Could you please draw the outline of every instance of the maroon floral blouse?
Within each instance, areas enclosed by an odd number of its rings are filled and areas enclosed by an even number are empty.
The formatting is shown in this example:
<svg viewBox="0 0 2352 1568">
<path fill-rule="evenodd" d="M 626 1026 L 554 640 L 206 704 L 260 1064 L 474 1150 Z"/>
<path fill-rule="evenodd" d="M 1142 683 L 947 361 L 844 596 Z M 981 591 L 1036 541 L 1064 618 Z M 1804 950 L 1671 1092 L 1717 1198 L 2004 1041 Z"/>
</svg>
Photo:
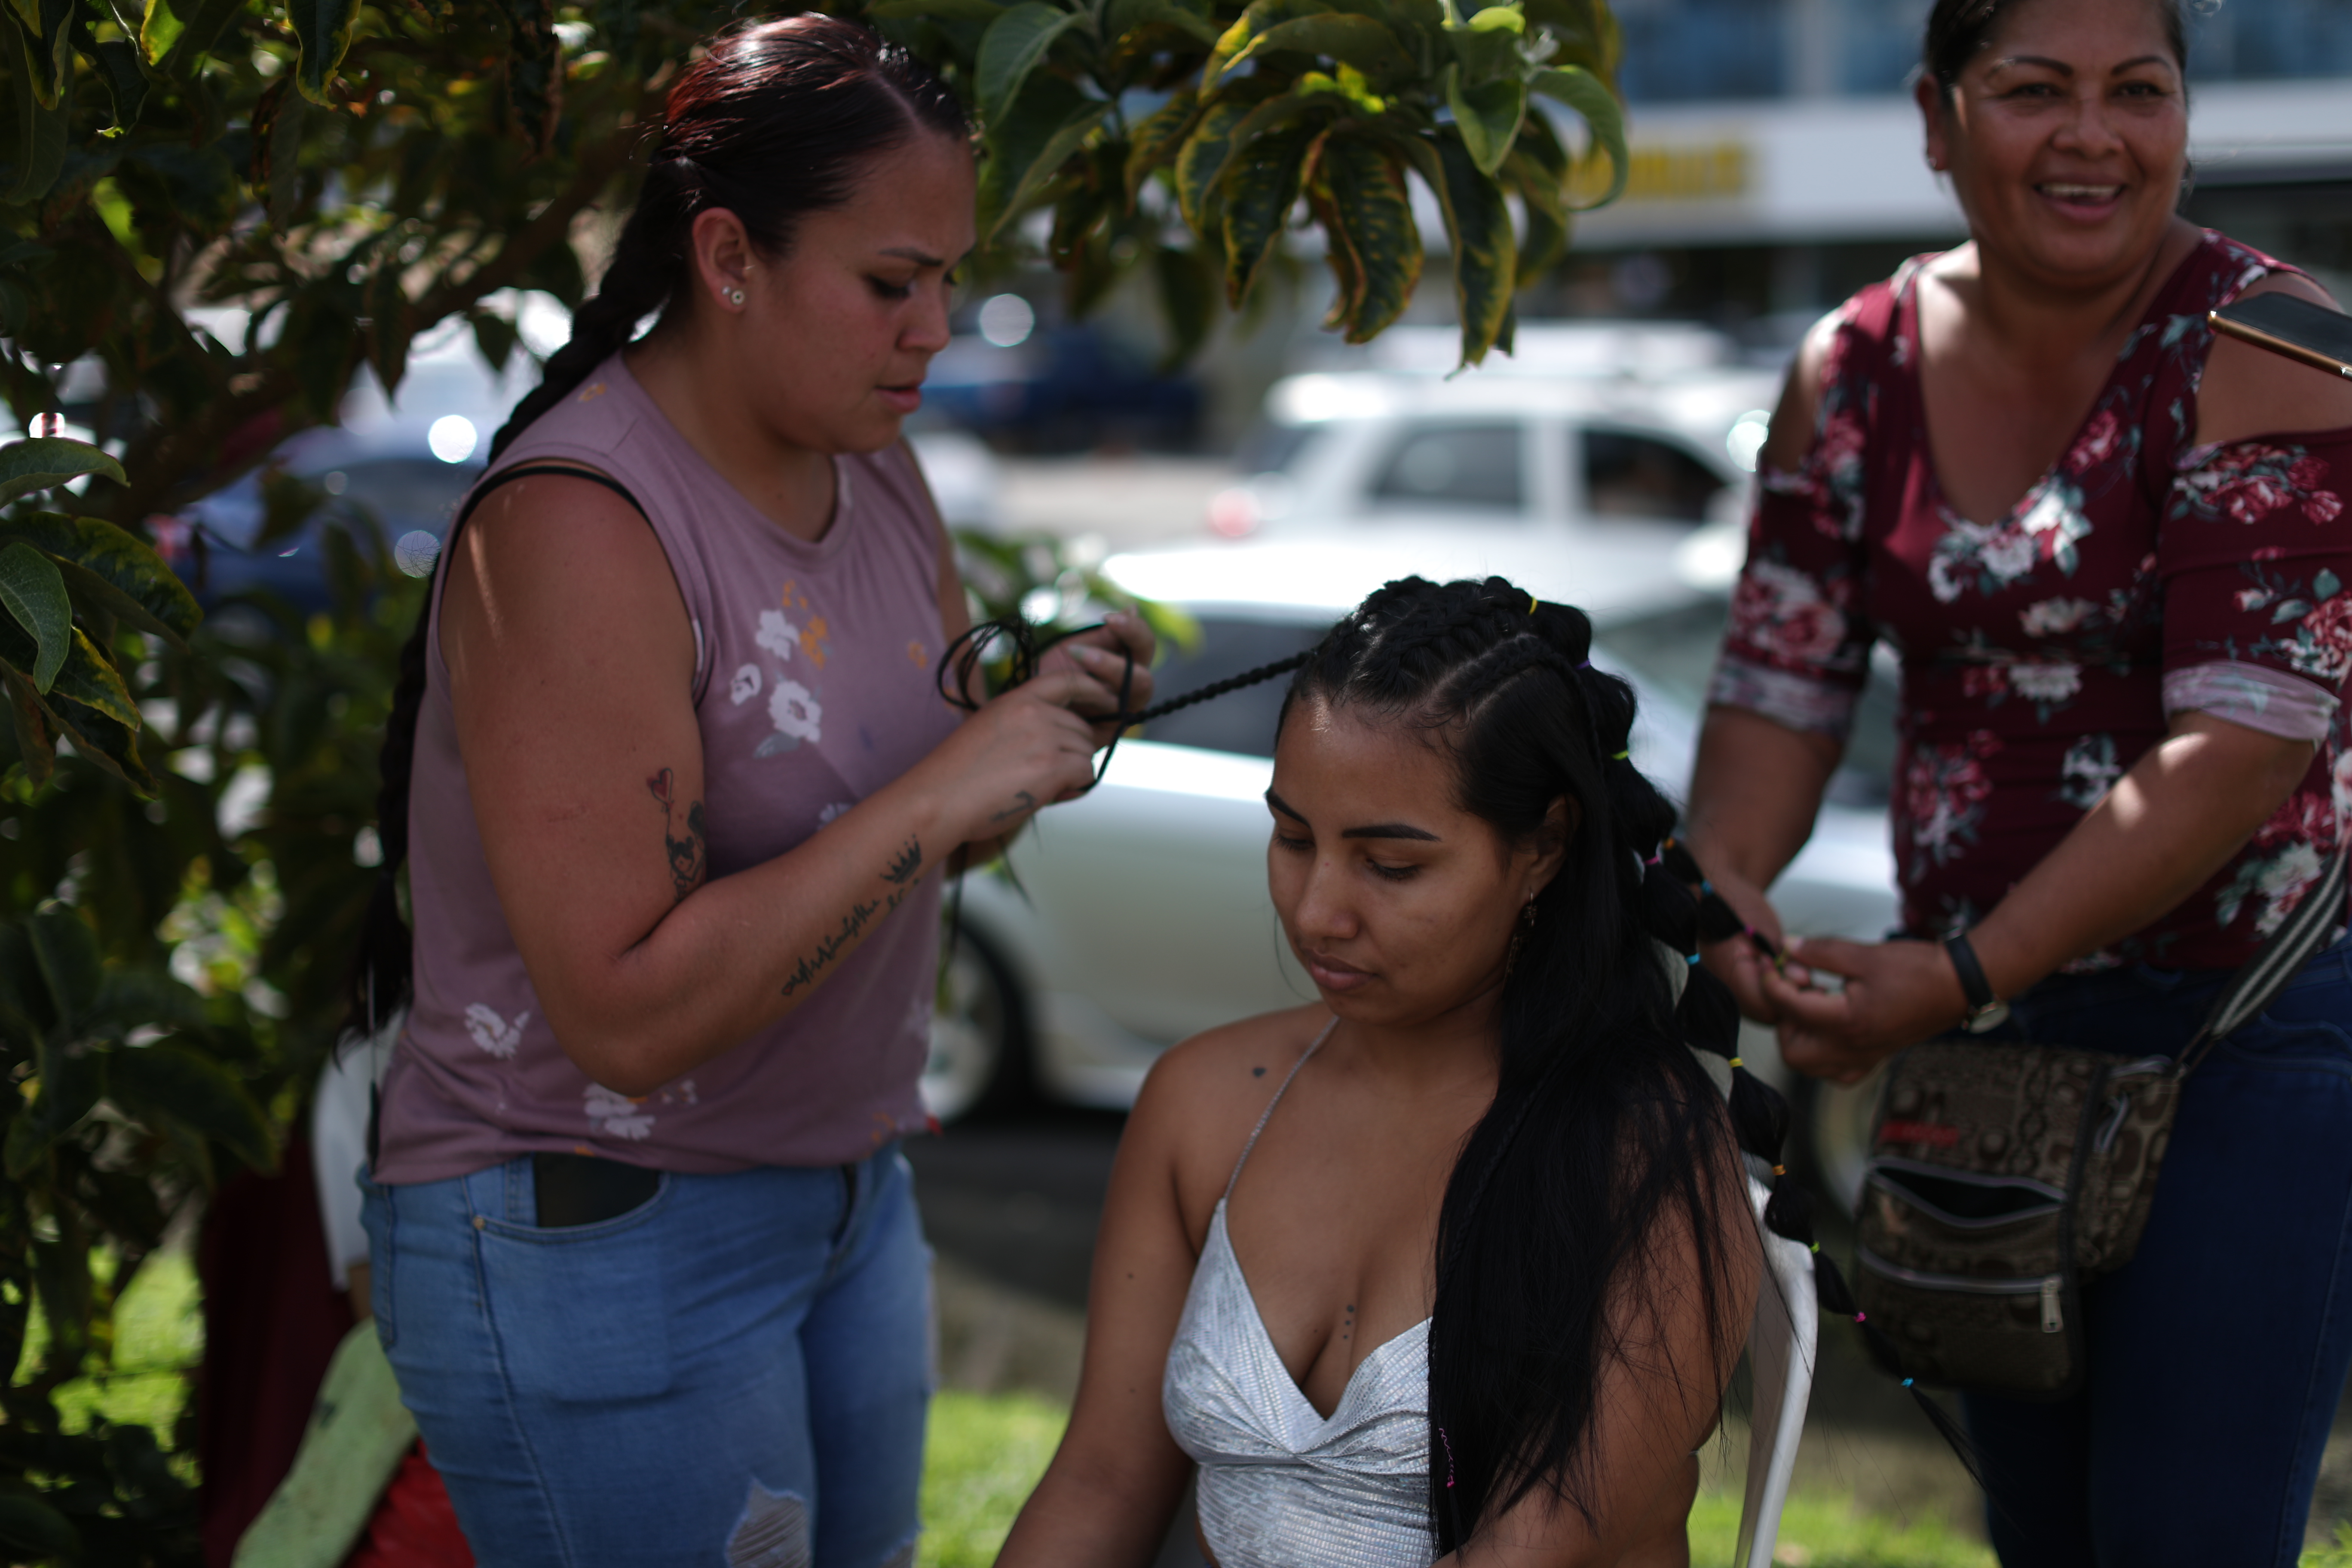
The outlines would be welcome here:
<svg viewBox="0 0 2352 1568">
<path fill-rule="evenodd" d="M 1945 503 L 1931 465 L 1917 375 L 1917 258 L 1841 307 L 1827 355 L 1814 444 L 1797 472 L 1766 472 L 1711 700 L 1843 739 L 1878 639 L 1902 658 L 1901 742 L 1891 824 L 1907 931 L 1942 936 L 1979 921 L 2167 731 L 2168 714 L 2199 710 L 2282 737 L 2315 741 L 2317 753 L 2303 783 L 2239 855 L 2173 911 L 2114 946 L 2067 966 L 2077 972 L 2134 962 L 2202 968 L 2240 964 L 2295 906 L 2337 848 L 2352 798 L 2352 756 L 2341 696 L 2352 657 L 2352 520 L 2341 516 L 2352 484 L 2352 429 L 2194 447 L 2197 390 L 2212 336 L 2205 315 L 2283 264 L 2210 232 L 2159 291 L 2065 455 L 1997 523 L 1975 524 Z"/>
</svg>

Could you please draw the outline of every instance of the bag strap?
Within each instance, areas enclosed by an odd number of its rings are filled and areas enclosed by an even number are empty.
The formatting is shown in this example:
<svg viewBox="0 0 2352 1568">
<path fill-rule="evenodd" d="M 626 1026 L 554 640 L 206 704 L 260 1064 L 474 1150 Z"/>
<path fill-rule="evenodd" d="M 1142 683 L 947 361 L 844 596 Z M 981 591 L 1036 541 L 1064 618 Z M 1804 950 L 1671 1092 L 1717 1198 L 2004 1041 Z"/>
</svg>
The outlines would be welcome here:
<svg viewBox="0 0 2352 1568">
<path fill-rule="evenodd" d="M 2238 971 L 2217 1001 L 2196 1037 L 2182 1052 L 2179 1072 L 2184 1076 L 2195 1068 L 2219 1041 L 2263 1010 L 2316 951 L 2342 915 L 2347 881 L 2347 857 L 2342 851 L 2332 858 L 2318 881 L 2251 960 Z"/>
</svg>

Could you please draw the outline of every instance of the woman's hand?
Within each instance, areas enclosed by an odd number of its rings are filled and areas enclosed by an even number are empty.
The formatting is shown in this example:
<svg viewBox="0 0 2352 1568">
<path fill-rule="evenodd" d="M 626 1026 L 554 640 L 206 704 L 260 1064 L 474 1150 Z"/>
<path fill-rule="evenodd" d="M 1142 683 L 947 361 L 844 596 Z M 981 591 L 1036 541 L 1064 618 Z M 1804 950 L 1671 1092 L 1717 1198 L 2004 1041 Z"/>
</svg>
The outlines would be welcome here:
<svg viewBox="0 0 2352 1568">
<path fill-rule="evenodd" d="M 1706 966 L 1730 989 L 1743 1016 L 1760 1024 L 1778 1025 L 1784 1020 L 1780 1006 L 1764 986 L 1764 975 L 1776 973 L 1802 987 L 1810 978 L 1801 966 L 1785 965 L 1788 941 L 1777 913 L 1762 890 L 1734 872 L 1720 871 L 1710 874 L 1710 884 L 1738 915 L 1784 955 L 1784 964 L 1777 967 L 1744 932 L 1719 942 L 1702 944 Z"/>
<path fill-rule="evenodd" d="M 986 702 L 918 767 L 924 790 L 936 800 L 937 818 L 950 843 L 982 843 L 1012 835 L 1045 805 L 1074 798 L 1094 782 L 1095 728 L 1080 713 L 1104 711 L 1117 700 L 1092 676 L 1066 663 Z"/>
<path fill-rule="evenodd" d="M 1813 990 L 1762 965 L 1760 985 L 1778 1014 L 1780 1047 L 1783 1061 L 1795 1071 L 1846 1085 L 1856 1083 L 1893 1053 L 1956 1026 L 1967 1015 L 1967 1000 L 1950 960 L 1939 943 L 1914 941 L 1861 943 L 1832 938 L 1792 939 L 1787 950 L 1812 971 L 1842 976 L 1844 987 L 1834 994 Z"/>
<path fill-rule="evenodd" d="M 1038 662 L 1040 677 L 1062 670 L 1091 677 L 1104 694 L 1098 703 L 1090 699 L 1077 710 L 1089 714 L 1110 715 L 1118 711 L 1122 680 L 1128 684 L 1125 711 L 1137 712 L 1150 706 L 1155 690 L 1150 667 L 1156 649 L 1156 637 L 1142 617 L 1125 612 L 1112 612 L 1102 626 L 1055 643 Z M 1095 745 L 1108 744 L 1117 732 L 1109 722 L 1095 724 Z"/>
</svg>

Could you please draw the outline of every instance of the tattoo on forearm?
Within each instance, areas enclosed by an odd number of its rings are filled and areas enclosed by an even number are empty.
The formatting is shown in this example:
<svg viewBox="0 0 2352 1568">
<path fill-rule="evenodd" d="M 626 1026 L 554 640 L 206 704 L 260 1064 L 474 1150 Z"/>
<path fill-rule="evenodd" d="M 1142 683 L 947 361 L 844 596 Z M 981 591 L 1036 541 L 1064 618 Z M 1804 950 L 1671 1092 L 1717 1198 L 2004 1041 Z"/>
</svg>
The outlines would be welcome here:
<svg viewBox="0 0 2352 1568">
<path fill-rule="evenodd" d="M 843 918 L 837 931 L 819 940 L 814 952 L 802 957 L 782 988 L 782 994 L 790 998 L 813 984 L 864 931 L 876 918 L 896 909 L 919 885 L 922 860 L 919 841 L 911 836 L 881 873 L 882 879 L 893 887 L 879 901 L 858 900 Z"/>
<path fill-rule="evenodd" d="M 707 868 L 705 825 L 702 802 L 690 802 L 683 812 L 683 832 L 680 828 L 680 815 L 676 798 L 673 770 L 665 767 L 646 780 L 647 789 L 665 812 L 665 838 L 677 900 L 681 900 L 701 882 Z"/>
<path fill-rule="evenodd" d="M 1034 795 L 1026 790 L 1016 792 L 1015 803 L 993 814 L 991 819 L 992 823 L 1002 823 L 1024 813 L 1034 810 L 1037 803 Z"/>
</svg>

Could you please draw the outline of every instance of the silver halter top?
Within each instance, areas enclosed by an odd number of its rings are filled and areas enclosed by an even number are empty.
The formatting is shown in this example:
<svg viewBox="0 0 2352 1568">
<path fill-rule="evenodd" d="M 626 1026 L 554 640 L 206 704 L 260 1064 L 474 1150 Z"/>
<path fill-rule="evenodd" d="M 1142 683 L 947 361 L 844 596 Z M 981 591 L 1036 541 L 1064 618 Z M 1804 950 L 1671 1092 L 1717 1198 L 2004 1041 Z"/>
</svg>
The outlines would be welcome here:
<svg viewBox="0 0 2352 1568">
<path fill-rule="evenodd" d="M 1166 1365 L 1162 1389 L 1163 1414 L 1175 1441 L 1199 1465 L 1197 1494 L 1201 1531 L 1221 1568 L 1428 1568 L 1435 1554 L 1428 1511 L 1426 1319 L 1375 1349 L 1357 1367 L 1328 1419 L 1317 1414 L 1282 1362 L 1264 1325 L 1228 1237 L 1227 1208 L 1234 1183 L 1281 1097 L 1337 1023 L 1335 1018 L 1298 1058 L 1255 1125 L 1212 1218 Z"/>
</svg>

